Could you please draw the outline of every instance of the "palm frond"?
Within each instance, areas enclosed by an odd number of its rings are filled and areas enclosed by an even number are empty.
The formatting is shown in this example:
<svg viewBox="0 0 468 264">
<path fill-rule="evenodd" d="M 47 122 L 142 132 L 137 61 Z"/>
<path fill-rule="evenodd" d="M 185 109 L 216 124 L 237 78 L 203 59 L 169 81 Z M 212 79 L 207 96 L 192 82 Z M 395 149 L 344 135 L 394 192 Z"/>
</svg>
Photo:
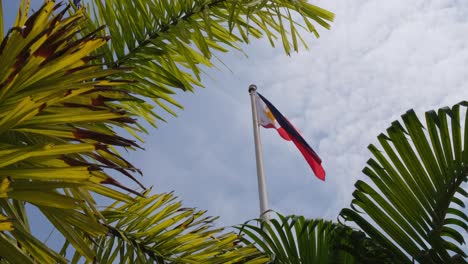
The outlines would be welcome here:
<svg viewBox="0 0 468 264">
<path fill-rule="evenodd" d="M 426 129 L 412 109 L 402 116 L 403 124 L 396 120 L 387 130 L 387 134 L 380 134 L 378 138 L 383 150 L 379 150 L 373 145 L 368 146 L 374 156 L 368 161 L 368 165 L 363 171 L 374 185 L 359 180 L 355 185 L 354 198 L 351 205 L 352 209 L 342 209 L 341 216 L 345 219 L 354 222 L 372 238 L 396 254 L 400 263 L 410 263 L 415 260 L 421 263 L 464 263 L 463 258 L 467 257 L 461 246 L 465 243 L 462 233 L 466 234 L 468 217 L 460 208 L 465 206 L 463 201 L 457 197 L 467 196 L 461 185 L 467 181 L 468 155 L 467 103 L 463 102 L 450 108 L 442 108 L 437 111 L 428 111 L 425 116 Z M 364 213 L 370 217 L 365 219 Z"/>
<path fill-rule="evenodd" d="M 265 263 L 269 260 L 253 246 L 246 246 L 241 244 L 237 235 L 231 232 L 224 232 L 222 228 L 213 228 L 212 224 L 218 218 L 205 216 L 205 212 L 190 208 L 183 208 L 181 203 L 171 192 L 145 197 L 138 197 L 134 203 L 116 203 L 100 213 L 108 220 L 108 226 L 110 231 L 108 235 L 89 241 L 97 253 L 96 259 L 98 263 L 143 263 L 244 263 Z M 76 251 L 72 258 L 76 263 L 80 262 L 82 254 Z M 65 244 L 62 252 L 66 252 L 67 244 Z"/>
<path fill-rule="evenodd" d="M 312 32 L 318 37 L 318 32 L 313 22 L 322 27 L 329 28 L 329 22 L 335 17 L 332 13 L 302 0 L 295 1 L 287 0 L 186 0 L 182 1 L 160 0 L 115 0 L 99 1 L 91 1 L 87 8 L 91 24 L 86 28 L 93 28 L 105 24 L 113 40 L 99 50 L 104 56 L 104 64 L 111 66 L 123 66 L 132 67 L 132 71 L 121 75 L 138 82 L 131 85 L 131 91 L 151 99 L 158 105 L 170 113 L 175 114 L 169 104 L 182 108 L 171 96 L 178 89 L 185 91 L 193 91 L 196 86 L 202 87 L 201 74 L 205 68 L 213 66 L 212 60 L 213 52 L 226 52 L 232 49 L 241 49 L 240 43 L 248 44 L 252 38 L 259 38 L 266 36 L 274 47 L 277 37 L 282 42 L 284 50 L 288 55 L 292 50 L 298 51 L 300 41 L 306 47 L 308 46 L 301 36 L 300 32 Z M 153 118 L 159 116 L 148 114 L 144 117 L 155 126 Z M 139 108 L 138 104 L 130 107 Z"/>
<path fill-rule="evenodd" d="M 14 27 L 8 31 L 0 45 L 0 177 L 2 183 L 0 193 L 0 226 L 2 230 L 0 238 L 2 248 L 1 257 L 13 263 L 28 263 L 17 260 L 25 258 L 40 263 L 65 263 L 65 259 L 31 235 L 25 203 L 35 205 L 75 248 L 88 259 L 93 259 L 95 254 L 88 245 L 81 241 L 83 236 L 93 237 L 106 234 L 105 220 L 100 213 L 90 192 L 97 193 L 117 200 L 132 201 L 132 197 L 121 193 L 110 186 L 121 188 L 136 193 L 132 190 L 122 185 L 108 174 L 108 170 L 116 170 L 134 179 L 133 174 L 139 171 L 118 154 L 117 148 L 135 149 L 139 147 L 137 143 L 117 135 L 112 127 L 119 126 L 139 132 L 132 113 L 120 106 L 122 101 L 142 101 L 121 88 L 129 82 L 110 76 L 126 70 L 118 68 L 104 68 L 99 64 L 93 63 L 89 55 L 107 42 L 109 37 L 100 37 L 95 31 L 79 38 L 77 31 L 87 22 L 82 10 L 67 17 L 67 9 L 48 1 L 36 12 L 28 17 L 29 1 L 22 1 Z"/>
<path fill-rule="evenodd" d="M 338 263 L 342 264 L 351 263 L 373 263 L 364 261 L 356 262 L 356 259 L 363 260 L 362 256 L 368 257 L 368 246 L 361 243 L 363 239 L 351 241 L 349 239 L 358 237 L 355 234 L 359 232 L 351 229 L 340 224 L 318 219 L 306 219 L 305 217 L 292 215 L 285 217 L 278 213 L 276 218 L 267 221 L 256 219 L 252 220 L 258 224 L 254 225 L 248 222 L 241 226 L 237 227 L 243 235 L 242 241 L 247 244 L 253 244 L 266 253 L 271 259 L 271 263 L 284 264 L 313 263 Z M 362 244 L 362 248 L 357 247 L 358 243 Z M 378 260 L 385 260 L 381 258 Z"/>
</svg>

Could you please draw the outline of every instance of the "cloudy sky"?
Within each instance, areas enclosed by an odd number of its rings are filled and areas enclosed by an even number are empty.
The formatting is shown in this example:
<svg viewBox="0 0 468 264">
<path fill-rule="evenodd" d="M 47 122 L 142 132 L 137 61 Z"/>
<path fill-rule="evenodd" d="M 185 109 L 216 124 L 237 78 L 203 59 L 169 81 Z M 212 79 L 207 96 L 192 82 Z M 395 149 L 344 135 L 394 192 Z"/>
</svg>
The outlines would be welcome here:
<svg viewBox="0 0 468 264">
<path fill-rule="evenodd" d="M 454 104 L 468 97 L 468 76 L 466 68 L 468 64 L 468 1 L 454 0 L 395 0 L 391 1 L 357 0 L 352 2 L 345 0 L 327 1 L 321 0 L 312 2 L 334 12 L 336 19 L 330 31 L 321 30 L 321 38 L 317 40 L 308 35 L 309 50 L 287 57 L 279 45 L 275 50 L 265 41 L 259 40 L 244 48 L 249 58 L 238 52 L 218 55 L 229 67 L 220 66 L 218 70 L 209 70 L 203 78 L 206 88 L 197 90 L 196 94 L 181 94 L 176 97 L 185 107 L 176 118 L 168 117 L 168 123 L 160 123 L 159 129 L 151 129 L 149 135 L 145 136 L 145 151 L 133 152 L 127 157 L 145 172 L 144 182 L 156 192 L 168 192 L 174 190 L 186 206 L 208 210 L 208 214 L 221 216 L 219 225 L 234 225 L 259 216 L 259 208 L 250 103 L 247 87 L 253 83 L 257 84 L 259 91 L 300 129 L 305 138 L 321 157 L 327 174 L 326 182 L 316 179 L 293 144 L 282 140 L 274 130 L 261 130 L 270 208 L 284 214 L 299 214 L 314 218 L 336 219 L 340 209 L 349 205 L 354 182 L 363 178 L 361 171 L 370 155 L 366 148 L 394 120 L 411 107 L 419 112 Z"/>
<path fill-rule="evenodd" d="M 335 12 L 337 18 L 330 31 L 321 30 L 321 38 L 317 40 L 309 36 L 310 50 L 289 56 L 284 55 L 280 44 L 278 49 L 270 48 L 267 42 L 260 40 L 245 48 L 248 58 L 237 52 L 220 56 L 229 67 L 211 71 L 204 78 L 205 87 L 194 94 L 184 94 L 177 97 L 186 109 L 146 137 L 146 151 L 133 153 L 129 156 L 145 172 L 145 183 L 154 186 L 156 192 L 175 190 L 186 205 L 208 210 L 208 214 L 221 216 L 220 224 L 233 225 L 258 216 L 259 210 L 250 103 L 247 90 L 250 83 L 258 84 L 259 91 L 299 128 L 308 142 L 322 158 L 327 174 L 325 183 L 316 179 L 293 144 L 282 140 L 274 130 L 261 130 L 270 208 L 285 214 L 299 214 L 316 218 L 336 219 L 340 209 L 349 205 L 354 182 L 363 177 L 361 171 L 370 155 L 366 148 L 395 119 L 412 107 L 419 113 L 432 109 L 454 104 L 468 97 L 468 75 L 465 67 L 468 63 L 468 2 L 453 0 L 378 1 L 366 0 L 318 1 L 314 3 Z"/>
</svg>

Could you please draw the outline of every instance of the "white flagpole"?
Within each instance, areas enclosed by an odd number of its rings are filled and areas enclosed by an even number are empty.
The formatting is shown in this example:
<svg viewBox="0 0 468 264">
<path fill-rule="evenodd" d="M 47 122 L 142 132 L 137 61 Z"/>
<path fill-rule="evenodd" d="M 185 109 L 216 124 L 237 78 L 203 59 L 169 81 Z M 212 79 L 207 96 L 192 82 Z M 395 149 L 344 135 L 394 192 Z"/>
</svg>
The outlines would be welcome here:
<svg viewBox="0 0 468 264">
<path fill-rule="evenodd" d="M 269 221 L 268 210 L 268 198 L 266 188 L 266 184 L 263 166 L 262 153 L 260 138 L 258 119 L 257 110 L 256 98 L 256 94 L 257 86 L 253 84 L 249 86 L 249 92 L 251 100 L 253 123 L 254 138 L 255 146 L 256 162 L 257 168 L 258 186 L 260 205 L 260 217 L 265 221 Z"/>
</svg>

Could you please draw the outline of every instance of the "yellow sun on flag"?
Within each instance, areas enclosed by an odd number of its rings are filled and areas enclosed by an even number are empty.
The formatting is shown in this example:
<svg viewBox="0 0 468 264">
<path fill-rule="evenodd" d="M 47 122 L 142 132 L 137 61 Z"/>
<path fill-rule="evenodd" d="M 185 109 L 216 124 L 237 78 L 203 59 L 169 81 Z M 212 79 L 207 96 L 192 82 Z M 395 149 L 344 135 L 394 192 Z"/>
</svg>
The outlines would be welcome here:
<svg viewBox="0 0 468 264">
<path fill-rule="evenodd" d="M 266 115 L 271 121 L 272 124 L 275 124 L 276 119 L 275 118 L 270 110 L 269 110 L 266 106 L 263 110 Z"/>
</svg>

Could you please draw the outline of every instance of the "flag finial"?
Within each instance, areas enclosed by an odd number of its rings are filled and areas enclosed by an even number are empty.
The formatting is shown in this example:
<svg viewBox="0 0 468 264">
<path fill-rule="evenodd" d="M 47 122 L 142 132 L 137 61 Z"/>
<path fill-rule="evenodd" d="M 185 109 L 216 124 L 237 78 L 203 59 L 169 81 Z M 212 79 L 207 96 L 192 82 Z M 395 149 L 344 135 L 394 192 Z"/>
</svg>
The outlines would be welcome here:
<svg viewBox="0 0 468 264">
<path fill-rule="evenodd" d="M 248 93 L 252 93 L 252 92 L 257 90 L 257 86 L 255 84 L 251 84 L 249 87 L 248 91 L 250 92 Z"/>
</svg>

